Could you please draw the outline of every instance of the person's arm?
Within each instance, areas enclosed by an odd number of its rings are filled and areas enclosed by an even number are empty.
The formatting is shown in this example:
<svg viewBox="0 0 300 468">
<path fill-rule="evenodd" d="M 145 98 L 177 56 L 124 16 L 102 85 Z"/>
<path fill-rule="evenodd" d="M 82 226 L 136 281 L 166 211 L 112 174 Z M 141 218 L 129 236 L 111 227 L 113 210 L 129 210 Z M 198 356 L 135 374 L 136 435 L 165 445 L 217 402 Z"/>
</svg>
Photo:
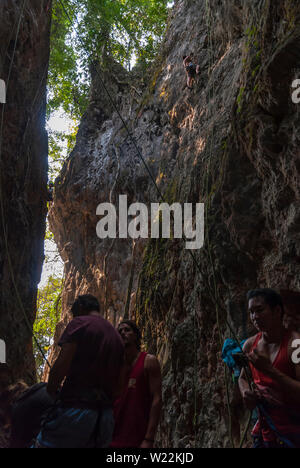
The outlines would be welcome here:
<svg viewBox="0 0 300 468">
<path fill-rule="evenodd" d="M 67 343 L 63 344 L 59 355 L 50 371 L 48 383 L 47 387 L 47 391 L 52 398 L 56 398 L 56 393 L 60 386 L 64 378 L 68 375 L 72 361 L 74 357 L 77 347 L 77 343 L 73 342 L 74 343 Z"/>
<path fill-rule="evenodd" d="M 256 392 L 251 389 L 247 378 L 245 369 L 243 368 L 240 375 L 238 385 L 239 383 L 239 387 L 243 401 L 247 409 L 251 411 L 257 406 L 258 396 Z M 253 338 L 248 339 L 244 345 L 243 350 L 244 353 L 247 354 L 249 353 L 253 344 L 255 337 L 251 337 Z"/>
<path fill-rule="evenodd" d="M 153 446 L 156 433 L 160 417 L 162 405 L 162 381 L 160 365 L 156 357 L 151 355 L 147 355 L 145 361 L 145 371 L 147 376 L 151 395 L 152 395 L 152 403 L 149 418 L 146 434 L 140 448 L 152 448 Z"/>
<path fill-rule="evenodd" d="M 185 68 L 186 67 L 188 66 L 188 65 L 191 60 L 190 56 L 188 56 L 184 59 L 183 63 Z"/>
<path fill-rule="evenodd" d="M 293 362 L 293 353 L 297 350 L 291 346 L 294 340 L 300 340 L 300 333 L 293 333 L 291 342 L 289 346 L 289 357 L 291 361 L 295 368 L 295 379 L 288 376 L 272 366 L 272 364 L 268 356 L 265 355 L 254 350 L 249 356 L 249 358 L 254 366 L 256 368 L 263 373 L 268 376 L 274 381 L 278 383 L 288 399 L 294 403 L 300 404 L 300 362 Z"/>
</svg>

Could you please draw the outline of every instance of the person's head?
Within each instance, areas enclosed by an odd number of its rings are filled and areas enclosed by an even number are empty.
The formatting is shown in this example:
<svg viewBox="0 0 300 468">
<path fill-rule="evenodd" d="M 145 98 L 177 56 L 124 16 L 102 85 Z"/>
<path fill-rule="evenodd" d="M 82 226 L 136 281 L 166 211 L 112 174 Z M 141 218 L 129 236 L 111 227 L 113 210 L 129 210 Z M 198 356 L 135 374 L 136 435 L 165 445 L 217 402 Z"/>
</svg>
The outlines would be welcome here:
<svg viewBox="0 0 300 468">
<path fill-rule="evenodd" d="M 183 57 L 183 59 L 184 61 L 187 57 L 185 54 Z"/>
<path fill-rule="evenodd" d="M 131 320 L 123 320 L 118 326 L 118 331 L 124 343 L 125 347 L 129 347 L 136 346 L 137 350 L 140 351 L 141 347 L 141 333 L 135 322 Z"/>
<path fill-rule="evenodd" d="M 281 296 L 274 290 L 266 288 L 247 291 L 248 308 L 250 313 L 250 319 L 253 324 L 259 331 L 266 332 L 281 325 L 283 320 L 284 308 Z"/>
<path fill-rule="evenodd" d="M 87 295 L 82 295 L 78 296 L 72 306 L 71 311 L 72 314 L 74 318 L 83 315 L 87 315 L 91 312 L 95 312 L 95 311 L 100 313 L 100 306 L 98 301 L 97 298 L 89 294 L 85 294 Z"/>
</svg>

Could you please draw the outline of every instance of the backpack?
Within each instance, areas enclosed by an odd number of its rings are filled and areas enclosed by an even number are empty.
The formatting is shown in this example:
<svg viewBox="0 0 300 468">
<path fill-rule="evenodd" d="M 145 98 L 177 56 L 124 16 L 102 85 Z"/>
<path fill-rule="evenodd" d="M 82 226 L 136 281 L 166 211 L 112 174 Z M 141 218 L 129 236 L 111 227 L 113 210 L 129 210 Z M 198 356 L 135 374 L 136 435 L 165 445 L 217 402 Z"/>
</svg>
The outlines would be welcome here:
<svg viewBox="0 0 300 468">
<path fill-rule="evenodd" d="M 29 447 L 33 439 L 38 435 L 43 414 L 48 409 L 54 404 L 53 400 L 47 392 L 46 388 L 48 383 L 40 383 L 34 385 L 24 392 L 13 405 L 12 412 L 12 424 L 10 448 L 25 448 Z"/>
</svg>

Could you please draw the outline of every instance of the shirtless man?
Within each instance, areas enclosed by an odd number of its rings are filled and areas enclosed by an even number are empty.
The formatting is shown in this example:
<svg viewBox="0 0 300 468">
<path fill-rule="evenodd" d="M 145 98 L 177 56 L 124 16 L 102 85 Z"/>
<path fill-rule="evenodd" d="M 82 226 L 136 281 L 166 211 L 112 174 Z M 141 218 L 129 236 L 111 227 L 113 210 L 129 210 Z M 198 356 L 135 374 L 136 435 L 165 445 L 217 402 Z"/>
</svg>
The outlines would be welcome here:
<svg viewBox="0 0 300 468">
<path fill-rule="evenodd" d="M 123 371 L 124 378 L 122 395 L 115 401 L 114 407 L 115 427 L 111 447 L 120 448 L 153 448 L 156 432 L 160 417 L 162 402 L 162 381 L 160 367 L 159 363 L 156 357 L 145 352 L 141 352 L 141 333 L 134 321 L 125 320 L 117 327 L 123 341 L 125 348 L 125 363 Z"/>
<path fill-rule="evenodd" d="M 286 448 L 292 446 L 300 448 L 300 365 L 295 358 L 295 345 L 300 338 L 300 333 L 285 329 L 283 325 L 283 318 L 284 310 L 281 296 L 271 289 L 259 289 L 248 292 L 247 296 L 250 319 L 259 333 L 247 340 L 244 346 L 244 352 L 248 357 L 255 388 L 250 389 L 245 370 L 241 372 L 239 383 L 240 390 L 246 407 L 252 410 L 258 405 L 262 408 L 259 412 L 259 418 L 253 430 L 252 435 L 254 439 L 254 448 Z M 270 425 L 271 421 L 273 425 L 273 429 Z M 266 412 L 271 419 L 267 418 Z"/>
<path fill-rule="evenodd" d="M 200 66 L 195 63 L 195 61 L 193 53 L 191 53 L 191 54 L 187 56 L 183 56 L 183 65 L 186 71 L 187 79 L 187 86 L 190 90 L 193 89 L 193 85 L 195 78 L 196 74 L 200 74 Z"/>
</svg>

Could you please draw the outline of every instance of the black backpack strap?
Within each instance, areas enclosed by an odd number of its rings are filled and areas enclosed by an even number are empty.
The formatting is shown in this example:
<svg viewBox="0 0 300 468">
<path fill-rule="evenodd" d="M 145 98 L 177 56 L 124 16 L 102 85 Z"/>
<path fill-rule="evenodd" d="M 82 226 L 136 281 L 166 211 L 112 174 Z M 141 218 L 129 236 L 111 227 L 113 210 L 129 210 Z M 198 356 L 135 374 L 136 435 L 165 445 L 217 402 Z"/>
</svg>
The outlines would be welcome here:
<svg viewBox="0 0 300 468">
<path fill-rule="evenodd" d="M 38 391 L 47 386 L 47 383 L 42 382 L 37 384 L 36 384 L 31 387 L 21 394 L 21 396 L 14 402 L 17 403 L 18 403 L 31 396 L 34 394 Z"/>
</svg>

